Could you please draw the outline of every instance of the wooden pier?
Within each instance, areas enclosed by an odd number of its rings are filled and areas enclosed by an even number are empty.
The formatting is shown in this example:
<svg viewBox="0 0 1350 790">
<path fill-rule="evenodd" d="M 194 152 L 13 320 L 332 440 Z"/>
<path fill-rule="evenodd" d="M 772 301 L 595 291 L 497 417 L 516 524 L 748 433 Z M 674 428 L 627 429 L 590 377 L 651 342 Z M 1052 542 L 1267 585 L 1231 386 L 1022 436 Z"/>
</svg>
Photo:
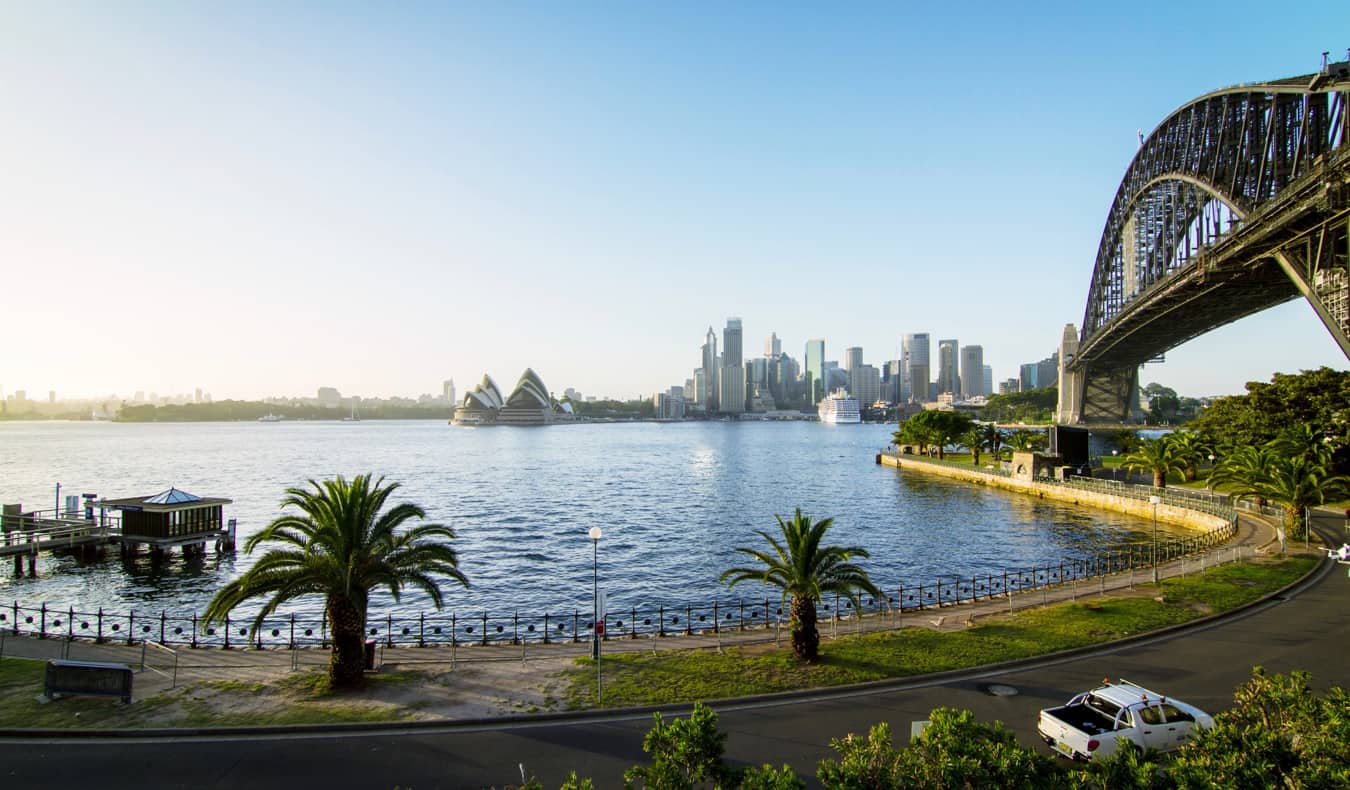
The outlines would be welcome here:
<svg viewBox="0 0 1350 790">
<path fill-rule="evenodd" d="M 56 510 L 23 513 L 19 505 L 6 505 L 0 521 L 0 558 L 13 557 L 16 576 L 23 577 L 26 556 L 29 575 L 36 575 L 36 558 L 39 552 L 120 545 L 123 555 L 133 554 L 142 546 L 149 546 L 152 555 L 161 555 L 175 548 L 186 554 L 205 554 L 206 545 L 213 542 L 217 552 L 234 550 L 235 523 L 223 519 L 222 506 L 232 500 L 220 498 L 202 498 L 171 488 L 159 495 L 98 501 L 97 518 L 91 501 L 82 514 L 78 509 L 62 513 Z"/>
</svg>

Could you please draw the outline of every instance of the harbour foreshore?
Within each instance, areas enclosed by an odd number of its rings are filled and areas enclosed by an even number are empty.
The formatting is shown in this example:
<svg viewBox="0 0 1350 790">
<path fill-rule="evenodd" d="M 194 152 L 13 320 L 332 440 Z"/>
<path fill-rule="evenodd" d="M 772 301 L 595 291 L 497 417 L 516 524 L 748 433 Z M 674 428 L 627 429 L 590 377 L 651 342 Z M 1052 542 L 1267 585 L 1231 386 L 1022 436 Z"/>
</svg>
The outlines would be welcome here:
<svg viewBox="0 0 1350 790">
<path fill-rule="evenodd" d="M 1201 531 L 1215 529 L 1230 523 L 1229 518 L 1161 502 L 1156 505 L 1145 499 L 1106 492 L 1085 490 L 1056 483 L 1013 477 L 984 471 L 975 467 L 966 468 L 946 463 L 930 461 L 918 456 L 910 456 L 881 451 L 876 457 L 877 463 L 905 470 L 937 475 L 974 484 L 995 487 L 1024 494 L 1123 513 L 1142 518 L 1152 518 L 1155 514 L 1159 521 Z"/>
</svg>

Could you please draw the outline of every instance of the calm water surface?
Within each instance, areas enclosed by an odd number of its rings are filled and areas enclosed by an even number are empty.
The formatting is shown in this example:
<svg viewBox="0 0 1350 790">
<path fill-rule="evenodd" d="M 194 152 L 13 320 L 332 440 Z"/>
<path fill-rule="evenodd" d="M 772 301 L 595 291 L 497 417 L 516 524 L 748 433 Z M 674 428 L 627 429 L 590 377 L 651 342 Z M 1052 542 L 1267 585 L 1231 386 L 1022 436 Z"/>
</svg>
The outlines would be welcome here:
<svg viewBox="0 0 1350 790">
<path fill-rule="evenodd" d="M 721 571 L 743 560 L 733 549 L 760 543 L 754 530 L 777 530 L 774 514 L 790 515 L 796 506 L 815 518 L 834 517 L 833 542 L 863 546 L 873 555 L 863 564 L 884 587 L 1043 565 L 1147 538 L 1151 522 L 877 466 L 874 454 L 890 440 L 888 426 L 832 426 L 815 423 L 675 423 L 591 424 L 532 428 L 459 428 L 436 421 L 197 423 L 193 424 L 0 423 L 0 501 L 50 510 L 58 481 L 63 495 L 90 492 L 109 497 L 149 495 L 174 486 L 198 495 L 231 497 L 225 516 L 238 518 L 240 542 L 278 515 L 283 488 L 308 480 L 371 471 L 403 484 L 394 499 L 422 504 L 431 520 L 452 526 L 470 589 L 449 589 L 447 608 L 463 612 L 564 611 L 591 606 L 592 546 L 586 531 L 597 524 L 605 531 L 598 550 L 602 583 L 614 609 L 762 597 L 761 588 L 743 585 L 730 592 L 716 580 Z M 15 579 L 10 564 L 0 565 L 0 603 L 199 612 L 220 584 L 248 568 L 254 557 L 243 554 L 152 562 L 147 555 L 124 562 L 110 549 L 99 562 L 43 554 L 37 579 Z M 410 590 L 397 606 L 382 595 L 372 601 L 372 611 L 413 612 L 431 607 L 420 594 Z M 323 605 L 318 599 L 287 610 L 314 613 Z"/>
</svg>

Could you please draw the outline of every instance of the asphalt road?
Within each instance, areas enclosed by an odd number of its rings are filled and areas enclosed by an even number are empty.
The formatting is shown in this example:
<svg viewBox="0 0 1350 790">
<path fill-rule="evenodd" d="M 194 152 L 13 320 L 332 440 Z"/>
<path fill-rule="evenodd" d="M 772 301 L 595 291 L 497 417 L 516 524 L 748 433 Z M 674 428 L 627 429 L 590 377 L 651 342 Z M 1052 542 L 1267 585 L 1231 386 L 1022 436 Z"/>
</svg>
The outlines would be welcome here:
<svg viewBox="0 0 1350 790">
<path fill-rule="evenodd" d="M 1310 670 L 1315 688 L 1350 687 L 1346 647 L 1350 642 L 1350 584 L 1345 567 L 1327 562 L 1306 586 L 1283 597 L 1207 625 L 1109 650 L 1002 672 L 975 672 L 953 679 L 750 704 L 717 706 L 730 760 L 738 764 L 789 763 L 804 777 L 814 777 L 816 762 L 833 754 L 827 741 L 850 732 L 864 733 L 874 722 L 889 721 L 898 743 L 907 740 L 911 725 L 937 706 L 969 708 L 982 720 L 1000 720 L 1012 728 L 1023 743 L 1049 751 L 1035 736 L 1036 713 L 1108 678 L 1123 677 L 1217 713 L 1228 706 L 1234 688 L 1248 678 L 1253 664 L 1278 672 Z M 499 787 L 520 782 L 520 764 L 552 789 L 573 769 L 603 788 L 621 786 L 623 770 L 643 760 L 641 741 L 652 720 L 648 712 L 571 720 L 514 720 L 496 724 L 323 734 L 209 736 L 156 739 L 73 736 L 56 739 L 14 738 L 0 740 L 0 775 L 4 788 L 281 788 L 458 788 Z M 988 683 L 1008 684 L 1019 692 L 1014 696 L 994 696 L 984 690 Z"/>
</svg>

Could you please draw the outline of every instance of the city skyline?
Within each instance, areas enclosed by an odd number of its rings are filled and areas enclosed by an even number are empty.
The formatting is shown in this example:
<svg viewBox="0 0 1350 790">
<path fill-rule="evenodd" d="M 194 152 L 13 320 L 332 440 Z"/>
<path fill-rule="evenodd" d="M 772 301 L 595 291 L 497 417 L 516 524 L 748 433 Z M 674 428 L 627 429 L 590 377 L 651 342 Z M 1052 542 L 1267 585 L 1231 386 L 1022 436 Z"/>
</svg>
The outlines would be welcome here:
<svg viewBox="0 0 1350 790">
<path fill-rule="evenodd" d="M 0 109 L 9 119 L 0 164 L 11 186 L 0 193 L 0 257 L 10 284 L 1 383 L 7 390 L 85 399 L 103 393 L 210 391 L 216 400 L 314 392 L 320 385 L 372 397 L 439 392 L 440 382 L 535 367 L 554 386 L 621 398 L 648 397 L 688 377 L 691 316 L 740 316 L 756 350 L 771 330 L 796 357 L 809 339 L 866 349 L 874 364 L 897 358 L 902 335 L 923 327 L 933 340 L 970 337 L 999 381 L 1055 349 L 1064 323 L 1081 324 L 1100 231 L 1138 139 L 1188 100 L 1225 86 L 1310 73 L 1346 47 L 1324 25 L 1340 5 L 1314 1 L 1272 16 L 1257 5 L 1215 21 L 1207 8 L 1174 6 L 906 9 L 882 4 L 830 10 L 747 5 L 729 8 L 335 7 L 326 4 L 125 6 L 80 3 L 0 7 Z M 1196 397 L 1240 392 L 1245 382 L 1347 361 L 1308 305 L 1299 299 L 1182 345 L 1140 375 Z M 1114 49 L 1125 40 L 1148 42 L 1122 55 Z"/>
</svg>

